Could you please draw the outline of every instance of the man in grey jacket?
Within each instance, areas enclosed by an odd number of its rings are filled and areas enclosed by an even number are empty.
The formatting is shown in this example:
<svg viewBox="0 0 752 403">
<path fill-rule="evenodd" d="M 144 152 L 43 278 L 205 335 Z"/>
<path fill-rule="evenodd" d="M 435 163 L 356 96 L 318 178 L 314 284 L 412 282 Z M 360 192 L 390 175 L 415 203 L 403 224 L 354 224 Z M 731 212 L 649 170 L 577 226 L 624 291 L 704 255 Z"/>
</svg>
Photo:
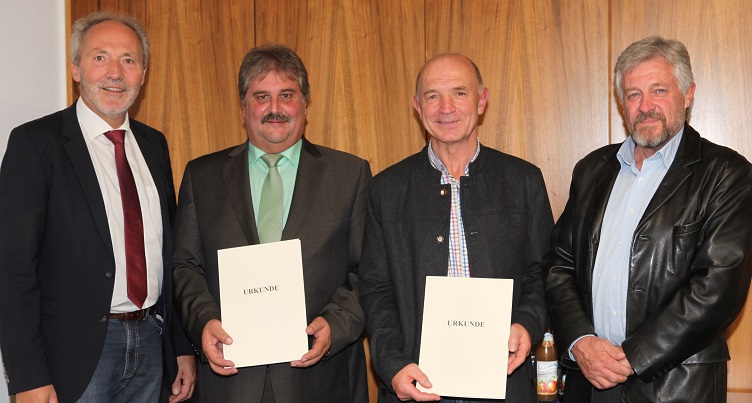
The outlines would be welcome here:
<svg viewBox="0 0 752 403">
<path fill-rule="evenodd" d="M 478 117 L 485 112 L 488 94 L 477 66 L 469 58 L 456 54 L 440 54 L 424 64 L 418 76 L 413 104 L 430 136 L 430 142 L 422 151 L 385 170 L 373 179 L 368 189 L 368 210 L 360 270 L 361 303 L 365 311 L 373 364 L 381 380 L 379 402 L 406 400 L 426 401 L 441 399 L 437 394 L 420 392 L 412 382 L 431 388 L 429 377 L 417 365 L 420 343 L 426 275 L 441 276 L 507 278 L 514 280 L 511 329 L 508 344 L 510 350 L 507 386 L 507 402 L 534 402 L 533 371 L 527 360 L 532 344 L 541 340 L 545 329 L 545 308 L 541 275 L 541 261 L 548 248 L 553 219 L 545 186 L 540 170 L 532 164 L 481 145 L 478 139 Z"/>
</svg>

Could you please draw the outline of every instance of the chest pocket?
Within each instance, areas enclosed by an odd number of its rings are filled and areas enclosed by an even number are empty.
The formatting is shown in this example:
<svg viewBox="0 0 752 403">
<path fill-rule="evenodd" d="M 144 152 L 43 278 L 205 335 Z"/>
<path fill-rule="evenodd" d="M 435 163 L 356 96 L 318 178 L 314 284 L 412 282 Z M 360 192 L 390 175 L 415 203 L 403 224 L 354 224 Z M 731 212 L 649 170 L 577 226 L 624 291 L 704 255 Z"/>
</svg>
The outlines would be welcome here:
<svg viewBox="0 0 752 403">
<path fill-rule="evenodd" d="M 685 269 L 689 267 L 694 259 L 697 243 L 702 231 L 703 223 L 702 219 L 692 223 L 674 226 L 672 236 L 672 247 L 673 257 L 672 262 L 666 270 L 675 275 L 682 273 L 686 274 Z"/>
</svg>

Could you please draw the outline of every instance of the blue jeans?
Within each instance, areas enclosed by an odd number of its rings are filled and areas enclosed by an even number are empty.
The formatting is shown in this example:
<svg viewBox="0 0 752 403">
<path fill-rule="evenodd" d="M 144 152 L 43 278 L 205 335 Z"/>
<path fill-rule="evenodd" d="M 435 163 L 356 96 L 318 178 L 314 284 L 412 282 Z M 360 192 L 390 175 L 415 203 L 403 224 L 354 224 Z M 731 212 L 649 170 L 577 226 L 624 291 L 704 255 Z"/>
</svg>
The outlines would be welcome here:
<svg viewBox="0 0 752 403">
<path fill-rule="evenodd" d="M 156 316 L 151 315 L 145 319 L 132 321 L 109 320 L 105 343 L 94 374 L 78 403 L 124 402 L 159 402 L 162 373 L 162 322 Z"/>
</svg>

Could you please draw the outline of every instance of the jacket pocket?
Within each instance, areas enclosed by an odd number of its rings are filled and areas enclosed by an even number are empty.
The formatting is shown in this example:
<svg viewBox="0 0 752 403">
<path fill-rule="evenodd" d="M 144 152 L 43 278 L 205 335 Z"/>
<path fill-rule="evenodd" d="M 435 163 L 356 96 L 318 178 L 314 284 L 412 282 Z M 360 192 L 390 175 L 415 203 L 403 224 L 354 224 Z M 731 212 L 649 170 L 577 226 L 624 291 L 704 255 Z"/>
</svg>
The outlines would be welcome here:
<svg viewBox="0 0 752 403">
<path fill-rule="evenodd" d="M 695 255 L 696 247 L 704 222 L 699 220 L 688 224 L 674 226 L 672 235 L 673 243 L 673 260 L 667 269 L 673 275 L 681 274 L 686 275 Z"/>
<path fill-rule="evenodd" d="M 721 338 L 714 341 L 714 342 L 704 349 L 691 356 L 684 360 L 682 364 L 702 364 L 724 362 L 730 360 L 730 356 L 727 343 L 725 339 Z"/>
</svg>

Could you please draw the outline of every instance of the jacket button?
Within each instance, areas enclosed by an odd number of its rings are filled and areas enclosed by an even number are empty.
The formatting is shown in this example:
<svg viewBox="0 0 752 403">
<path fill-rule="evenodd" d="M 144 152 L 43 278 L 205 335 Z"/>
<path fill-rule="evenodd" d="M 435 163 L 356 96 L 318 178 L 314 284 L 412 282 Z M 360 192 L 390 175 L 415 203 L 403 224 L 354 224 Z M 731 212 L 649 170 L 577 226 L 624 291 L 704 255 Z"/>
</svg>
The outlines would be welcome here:
<svg viewBox="0 0 752 403">
<path fill-rule="evenodd" d="M 107 322 L 107 318 L 108 319 L 106 315 L 102 315 L 104 316 L 101 316 L 99 320 L 101 322 L 99 323 L 103 323 Z"/>
<path fill-rule="evenodd" d="M 440 192 L 439 191 L 441 197 L 442 197 L 446 196 L 448 192 L 447 191 L 446 189 L 441 189 Z"/>
<path fill-rule="evenodd" d="M 109 272 L 109 271 L 105 273 L 106 278 L 112 278 L 113 276 L 112 272 Z"/>
<path fill-rule="evenodd" d="M 440 235 L 436 237 L 436 241 L 438 244 L 442 244 L 444 241 L 444 237 Z"/>
</svg>

